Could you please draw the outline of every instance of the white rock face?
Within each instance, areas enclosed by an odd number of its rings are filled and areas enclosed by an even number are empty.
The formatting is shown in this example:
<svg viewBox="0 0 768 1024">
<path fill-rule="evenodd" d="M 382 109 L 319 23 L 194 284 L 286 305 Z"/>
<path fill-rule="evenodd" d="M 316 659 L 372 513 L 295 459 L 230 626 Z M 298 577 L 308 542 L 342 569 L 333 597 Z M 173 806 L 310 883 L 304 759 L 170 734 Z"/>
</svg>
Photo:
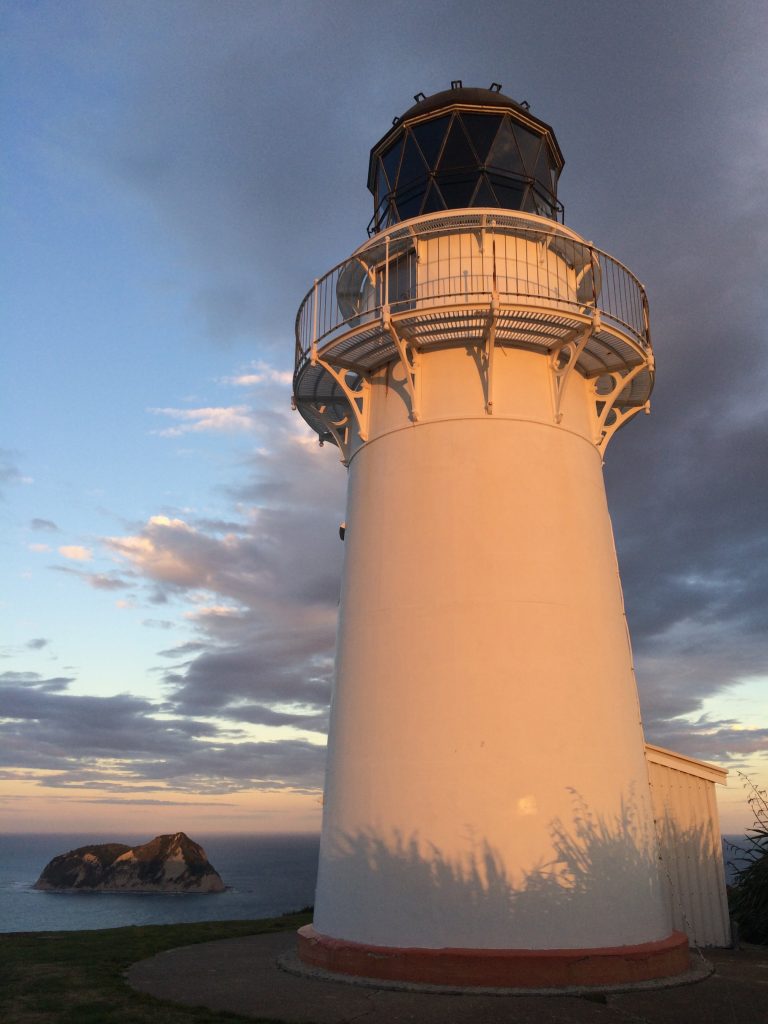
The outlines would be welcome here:
<svg viewBox="0 0 768 1024">
<path fill-rule="evenodd" d="M 131 848 L 122 844 L 107 844 L 82 847 L 56 857 L 46 866 L 34 887 L 43 890 L 114 891 L 212 893 L 224 891 L 226 885 L 208 860 L 204 849 L 182 832 L 173 834 L 159 836 L 145 844 Z"/>
</svg>

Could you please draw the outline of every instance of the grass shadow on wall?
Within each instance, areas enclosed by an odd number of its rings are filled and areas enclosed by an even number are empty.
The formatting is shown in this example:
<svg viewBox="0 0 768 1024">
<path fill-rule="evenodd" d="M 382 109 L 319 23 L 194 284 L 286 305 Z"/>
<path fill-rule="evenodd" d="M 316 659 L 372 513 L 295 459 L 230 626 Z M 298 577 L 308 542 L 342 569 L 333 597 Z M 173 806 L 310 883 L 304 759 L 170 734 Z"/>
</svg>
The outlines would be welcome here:
<svg viewBox="0 0 768 1024">
<path fill-rule="evenodd" d="M 596 915 L 600 918 L 601 943 L 609 945 L 646 940 L 630 937 L 634 928 L 644 936 L 658 931 L 658 901 L 663 898 L 654 836 L 642 831 L 633 801 L 624 801 L 613 820 L 594 815 L 574 791 L 572 820 L 567 824 L 558 818 L 549 823 L 553 857 L 516 877 L 510 872 L 501 853 L 484 840 L 478 840 L 464 859 L 449 858 L 439 848 L 420 839 L 417 833 L 407 837 L 395 832 L 387 837 L 368 831 L 341 837 L 329 858 L 327 852 L 322 869 L 334 892 L 344 892 L 344 906 L 354 908 L 353 919 L 375 923 L 377 945 L 401 944 L 405 933 L 411 945 L 459 945 L 486 948 L 510 944 L 549 947 L 590 945 Z M 335 908 L 318 906 L 317 928 L 333 924 L 327 931 L 355 940 L 347 925 L 334 923 Z M 632 906 L 631 921 L 624 914 L 629 902 Z"/>
</svg>

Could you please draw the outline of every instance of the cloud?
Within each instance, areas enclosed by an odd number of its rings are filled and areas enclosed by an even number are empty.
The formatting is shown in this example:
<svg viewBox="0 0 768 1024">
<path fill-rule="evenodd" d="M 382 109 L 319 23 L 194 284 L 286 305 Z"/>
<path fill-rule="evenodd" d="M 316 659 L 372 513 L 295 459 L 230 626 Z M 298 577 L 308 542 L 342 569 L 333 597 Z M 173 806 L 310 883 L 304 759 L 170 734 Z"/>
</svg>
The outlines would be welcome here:
<svg viewBox="0 0 768 1024">
<path fill-rule="evenodd" d="M 0 497 L 4 497 L 5 484 L 27 484 L 32 483 L 32 478 L 27 476 L 23 475 L 16 463 L 15 459 L 16 453 L 8 449 L 0 448 Z"/>
<path fill-rule="evenodd" d="M 14 460 L 14 453 L 9 450 L 0 448 L 0 483 L 15 482 L 21 478 L 21 474 Z"/>
<path fill-rule="evenodd" d="M 91 550 L 85 547 L 77 545 L 63 545 L 58 548 L 59 553 L 65 558 L 76 561 L 88 561 L 92 560 L 93 554 Z"/>
<path fill-rule="evenodd" d="M 51 520 L 40 518 L 33 518 L 30 522 L 30 527 L 33 531 L 42 532 L 60 532 L 58 526 Z"/>
<path fill-rule="evenodd" d="M 181 519 L 158 515 L 150 518 L 138 535 L 105 537 L 105 545 L 122 559 L 128 562 L 135 571 L 165 588 L 204 590 L 215 589 L 214 576 L 220 574 L 223 567 L 219 559 L 226 558 L 230 567 L 237 558 L 240 541 L 229 534 L 220 540 L 201 533 Z"/>
<path fill-rule="evenodd" d="M 116 572 L 100 573 L 82 570 L 67 566 L 52 565 L 48 567 L 53 571 L 64 573 L 78 577 L 96 590 L 112 591 L 130 588 L 134 586 L 133 582 L 125 578 L 126 574 L 120 574 Z"/>
<path fill-rule="evenodd" d="M 238 807 L 237 803 L 220 799 L 205 801 L 174 800 L 149 798 L 128 798 L 120 795 L 120 804 L 139 806 L 163 806 L 180 807 L 187 810 L 199 807 Z M 74 798 L 70 796 L 68 802 L 91 804 L 103 804 L 114 805 L 114 797 L 98 798 Z M 106 789 L 112 788 L 113 792 L 119 794 L 123 792 L 122 788 L 118 785 L 111 787 L 105 785 L 99 787 Z"/>
<path fill-rule="evenodd" d="M 158 656 L 176 659 L 183 658 L 190 654 L 195 654 L 208 649 L 208 645 L 204 642 L 200 641 L 189 641 L 170 648 L 158 651 Z"/>
<path fill-rule="evenodd" d="M 177 790 L 209 794 L 249 789 L 314 791 L 321 783 L 324 757 L 323 746 L 300 739 L 278 739 L 272 742 L 245 741 L 212 722 L 169 714 L 159 703 L 127 694 L 104 697 L 75 695 L 66 691 L 70 678 L 46 679 L 32 672 L 0 674 L 0 697 L 3 711 L 0 720 L 0 763 L 13 777 L 20 772 L 47 786 L 62 789 L 82 788 L 107 789 L 121 793 L 150 790 L 169 786 Z"/>
<path fill-rule="evenodd" d="M 259 433 L 269 424 L 269 442 L 242 463 L 245 480 L 228 495 L 230 514 L 213 520 L 170 511 L 149 517 L 140 529 L 101 539 L 104 550 L 121 565 L 106 573 L 91 573 L 73 566 L 55 567 L 103 590 L 130 586 L 138 604 L 172 599 L 186 605 L 189 639 L 157 653 L 167 663 L 160 675 L 164 696 L 155 702 L 125 694 L 110 698 L 83 697 L 61 689 L 46 695 L 47 682 L 34 675 L 6 678 L 2 703 L 9 717 L 0 724 L 0 742 L 7 765 L 40 773 L 40 779 L 60 788 L 118 786 L 172 786 L 191 793 L 223 793 L 252 788 L 314 791 L 321 785 L 337 611 L 341 554 L 337 528 L 342 515 L 345 475 L 335 451 L 307 443 L 307 432 L 281 401 L 281 410 L 271 409 L 272 391 L 266 388 L 263 408 L 256 413 Z M 146 617 L 146 626 L 166 630 L 177 626 L 170 619 Z M 253 740 L 252 731 L 274 730 L 274 740 Z"/>
<path fill-rule="evenodd" d="M 221 519 L 188 521 L 179 514 L 152 515 L 140 529 L 129 534 L 103 538 L 104 547 L 118 560 L 128 564 L 147 601 L 170 599 L 188 602 L 186 617 L 195 635 L 189 640 L 157 653 L 175 663 L 162 672 L 167 703 L 176 714 L 269 728 L 290 728 L 322 734 L 325 730 L 332 672 L 341 552 L 337 530 L 343 499 L 344 472 L 334 451 L 306 444 L 304 429 L 285 410 L 269 412 L 271 445 L 254 453 L 244 464 L 250 479 L 230 495 L 234 515 Z M 299 746 L 287 748 L 298 758 L 295 779 L 299 781 L 305 763 L 320 764 L 323 756 Z M 281 764 L 281 771 L 289 772 L 288 761 L 269 759 L 264 764 Z M 147 625 L 165 627 L 165 622 L 147 619 Z M 318 534 L 330 542 L 317 544 Z"/>
<path fill-rule="evenodd" d="M 666 724 L 659 737 L 659 744 L 671 749 L 693 757 L 709 761 L 730 761 L 756 754 L 764 754 L 768 749 L 768 728 L 742 728 L 735 722 L 710 722 L 705 719 L 698 722 L 671 722 Z"/>
<path fill-rule="evenodd" d="M 241 613 L 239 609 L 230 605 L 211 605 L 199 607 L 184 613 L 186 618 L 198 622 L 219 618 L 228 618 L 230 619 L 240 617 Z"/>
<path fill-rule="evenodd" d="M 47 646 L 51 642 L 46 638 L 33 638 L 26 642 L 26 647 L 32 650 L 40 650 Z"/>
<path fill-rule="evenodd" d="M 60 692 L 66 690 L 70 684 L 74 681 L 74 677 L 60 676 L 45 678 L 35 671 L 22 671 L 14 670 L 0 673 L 0 687 L 24 687 L 37 692 Z M 0 693 L 5 692 L 0 689 Z M 5 704 L 3 710 L 6 710 Z"/>
<path fill-rule="evenodd" d="M 31 543 L 27 546 L 29 550 L 36 553 L 42 553 L 49 552 L 51 549 L 49 545 L 44 543 Z"/>
<path fill-rule="evenodd" d="M 750 398 L 748 392 L 763 387 L 757 378 L 740 384 L 737 401 L 714 357 L 716 335 L 727 327 L 697 324 L 679 328 L 676 343 L 689 353 L 696 380 L 689 380 L 684 364 L 667 366 L 668 381 L 658 385 L 662 392 L 651 416 L 619 433 L 608 451 L 606 471 L 628 619 L 634 645 L 640 696 L 649 738 L 666 746 L 669 734 L 676 739 L 687 727 L 674 722 L 675 716 L 697 713 L 705 699 L 725 695 L 730 688 L 749 676 L 768 676 L 768 649 L 765 610 L 768 605 L 768 541 L 762 509 L 768 506 L 768 482 L 756 468 L 768 462 L 768 410 L 759 395 Z M 733 359 L 746 366 L 754 361 L 755 332 L 732 311 Z M 709 374 L 700 376 L 701 364 L 709 363 Z M 697 749 L 713 749 L 711 740 Z"/>
<path fill-rule="evenodd" d="M 118 102 L 111 104 L 109 118 L 88 110 L 87 129 L 74 133 L 81 160 L 86 159 L 159 218 L 164 234 L 173 239 L 184 260 L 191 293 L 189 304 L 196 323 L 202 322 L 211 338 L 224 342 L 253 337 L 255 324 L 269 339 L 259 347 L 274 350 L 284 345 L 285 311 L 313 280 L 305 250 L 296 251 L 296 232 L 286 229 L 285 197 L 290 195 L 290 222 L 298 226 L 318 220 L 329 229 L 337 226 L 307 179 L 307 159 L 312 165 L 312 180 L 334 182 L 358 211 L 351 221 L 364 231 L 370 206 L 359 161 L 340 159 L 338 151 L 328 145 L 329 134 L 356 133 L 359 155 L 371 145 L 369 122 L 356 111 L 343 114 L 336 101 L 308 108 L 306 83 L 297 72 L 323 24 L 336 26 L 336 17 L 322 6 L 223 5 L 212 12 L 206 5 L 194 4 L 193 33 L 174 16 L 138 32 L 154 41 L 137 47 L 137 26 L 148 27 L 142 20 L 111 13 L 98 28 L 109 41 L 118 38 L 121 53 L 134 46 L 132 68 Z M 324 96 L 340 97 L 348 93 L 348 70 L 325 58 L 314 72 L 313 89 Z M 372 100 L 387 109 L 386 125 L 393 115 L 386 101 L 374 93 Z M 266 58 L 254 62 L 254 48 Z"/>
<path fill-rule="evenodd" d="M 280 370 L 263 361 L 255 361 L 248 370 L 236 375 L 221 378 L 221 383 L 239 387 L 253 387 L 264 384 L 279 384 L 289 388 L 292 383 L 293 375 L 291 371 Z"/>
<path fill-rule="evenodd" d="M 248 407 L 242 405 L 226 407 L 210 407 L 191 409 L 165 408 L 152 408 L 150 412 L 179 421 L 179 425 L 155 431 L 159 436 L 174 437 L 190 433 L 213 432 L 219 433 L 252 432 L 257 424 Z"/>
</svg>

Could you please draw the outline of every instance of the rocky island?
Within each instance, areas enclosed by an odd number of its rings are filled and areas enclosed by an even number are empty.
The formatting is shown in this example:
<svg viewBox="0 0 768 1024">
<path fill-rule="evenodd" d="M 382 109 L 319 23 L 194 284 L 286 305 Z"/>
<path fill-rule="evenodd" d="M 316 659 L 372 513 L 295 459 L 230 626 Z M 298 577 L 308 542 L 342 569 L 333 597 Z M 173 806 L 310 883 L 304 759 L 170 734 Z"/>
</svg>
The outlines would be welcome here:
<svg viewBox="0 0 768 1024">
<path fill-rule="evenodd" d="M 202 847 L 181 831 L 175 834 L 158 836 L 145 844 L 132 847 L 117 843 L 84 846 L 53 858 L 44 869 L 34 886 L 38 890 L 58 891 L 204 893 L 222 892 L 225 888 L 224 882 L 209 861 Z"/>
</svg>

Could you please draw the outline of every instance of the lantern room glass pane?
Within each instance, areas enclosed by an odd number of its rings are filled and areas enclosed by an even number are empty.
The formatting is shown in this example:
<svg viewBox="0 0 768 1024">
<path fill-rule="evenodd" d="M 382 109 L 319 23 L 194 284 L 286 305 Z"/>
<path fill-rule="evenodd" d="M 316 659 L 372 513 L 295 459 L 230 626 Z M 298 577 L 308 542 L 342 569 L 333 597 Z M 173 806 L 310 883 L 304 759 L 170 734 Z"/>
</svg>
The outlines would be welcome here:
<svg viewBox="0 0 768 1024">
<path fill-rule="evenodd" d="M 409 132 L 406 139 L 398 176 L 398 188 L 408 184 L 420 178 L 426 177 L 428 170 L 426 165 L 415 141 Z"/>
<path fill-rule="evenodd" d="M 434 182 L 430 184 L 422 210 L 425 214 L 445 209 L 445 203 L 437 185 Z"/>
<path fill-rule="evenodd" d="M 468 207 L 476 186 L 477 174 L 469 176 L 452 176 L 438 175 L 437 181 L 448 208 L 454 209 Z"/>
<path fill-rule="evenodd" d="M 547 189 L 550 184 L 550 156 L 546 144 L 542 144 L 538 159 L 533 173 L 535 178 Z"/>
<path fill-rule="evenodd" d="M 442 117 L 413 126 L 412 133 L 416 139 L 430 169 L 435 169 L 442 144 L 444 140 L 449 121 L 449 114 Z"/>
<path fill-rule="evenodd" d="M 490 151 L 487 163 L 493 166 L 514 173 L 524 173 L 523 165 L 512 128 L 507 117 L 505 117 Z"/>
<path fill-rule="evenodd" d="M 472 201 L 472 206 L 479 207 L 497 207 L 499 203 L 485 176 L 482 177 Z"/>
<path fill-rule="evenodd" d="M 495 193 L 498 198 L 499 205 L 504 208 L 511 209 L 522 209 L 524 186 L 511 179 L 505 178 L 498 175 L 491 175 L 490 179 Z"/>
<path fill-rule="evenodd" d="M 453 169 L 477 167 L 477 162 L 476 158 L 463 129 L 459 118 L 455 117 L 449 131 L 439 164 L 440 172 Z M 449 206 L 455 205 L 449 201 Z"/>
<path fill-rule="evenodd" d="M 553 210 L 551 202 L 541 194 L 533 190 L 533 200 L 535 211 L 538 215 L 550 218 L 553 217 Z"/>
<path fill-rule="evenodd" d="M 377 175 L 377 189 L 376 198 L 377 204 L 381 202 L 390 190 L 389 185 L 380 160 Z"/>
<path fill-rule="evenodd" d="M 514 130 L 517 142 L 522 156 L 526 174 L 529 176 L 534 176 L 537 159 L 541 150 L 542 140 L 541 136 L 536 135 L 520 125 L 515 125 Z"/>
<path fill-rule="evenodd" d="M 502 119 L 498 116 L 479 114 L 461 113 L 461 119 L 465 129 L 474 148 L 477 159 L 480 164 L 485 164 L 491 146 L 498 131 Z"/>
<path fill-rule="evenodd" d="M 537 213 L 536 203 L 535 202 L 533 189 L 529 186 L 527 186 L 524 191 L 522 202 L 521 209 L 527 212 L 533 213 Z"/>
<path fill-rule="evenodd" d="M 420 212 L 422 201 L 424 197 L 425 189 L 423 185 L 415 190 L 409 189 L 405 192 L 398 191 L 396 199 L 399 213 L 402 220 L 417 216 Z"/>
<path fill-rule="evenodd" d="M 397 177 L 397 173 L 402 149 L 402 138 L 382 155 L 382 162 L 390 185 L 390 189 L 394 189 Z"/>
</svg>

